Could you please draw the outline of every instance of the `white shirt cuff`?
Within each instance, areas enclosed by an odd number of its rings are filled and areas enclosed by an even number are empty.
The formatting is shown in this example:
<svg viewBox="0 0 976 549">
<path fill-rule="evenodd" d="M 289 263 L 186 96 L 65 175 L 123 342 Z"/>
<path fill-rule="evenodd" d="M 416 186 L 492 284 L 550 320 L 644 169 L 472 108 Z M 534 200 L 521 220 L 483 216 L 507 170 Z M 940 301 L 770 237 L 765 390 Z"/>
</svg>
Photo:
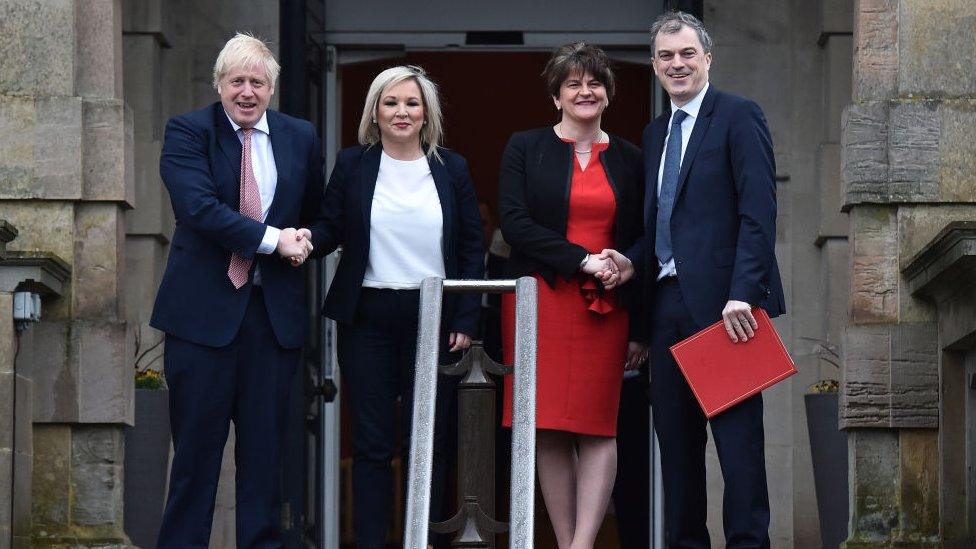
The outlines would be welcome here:
<svg viewBox="0 0 976 549">
<path fill-rule="evenodd" d="M 281 230 L 271 226 L 267 226 L 265 234 L 262 241 L 257 250 L 257 253 L 264 254 L 271 254 L 276 250 Z"/>
</svg>

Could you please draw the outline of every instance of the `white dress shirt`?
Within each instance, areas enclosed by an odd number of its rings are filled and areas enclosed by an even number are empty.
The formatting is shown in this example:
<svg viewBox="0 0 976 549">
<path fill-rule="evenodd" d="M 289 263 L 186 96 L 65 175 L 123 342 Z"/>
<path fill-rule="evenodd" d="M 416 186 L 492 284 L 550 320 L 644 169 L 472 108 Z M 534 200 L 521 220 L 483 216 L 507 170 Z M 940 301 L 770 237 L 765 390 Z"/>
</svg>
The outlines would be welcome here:
<svg viewBox="0 0 976 549">
<path fill-rule="evenodd" d="M 443 231 L 443 213 L 427 157 L 406 161 L 396 160 L 383 152 L 381 158 L 371 206 L 369 258 L 362 285 L 366 287 L 394 289 L 417 289 L 424 278 L 431 276 L 446 278 L 442 249 Z"/>
<path fill-rule="evenodd" d="M 668 134 L 664 144 L 659 165 L 659 172 L 657 178 L 657 196 L 660 197 L 664 167 L 664 162 L 674 114 L 679 109 L 688 114 L 681 123 L 681 136 L 682 140 L 680 157 L 682 161 L 704 98 L 709 86 L 707 82 L 702 90 L 690 101 L 680 108 L 672 100 L 671 105 L 672 116 L 668 119 L 667 130 Z M 677 272 L 674 257 L 666 263 L 659 263 L 660 270 L 658 280 L 668 276 L 676 276 Z M 674 199 L 677 200 L 677 194 Z"/>
<path fill-rule="evenodd" d="M 252 170 L 258 187 L 262 205 L 261 222 L 265 221 L 273 201 L 277 184 L 277 172 L 270 137 L 270 131 L 267 120 L 266 111 L 255 125 L 251 137 L 251 158 Z M 271 254 L 276 251 L 281 229 L 267 225 L 262 241 L 256 251 L 261 254 Z M 236 134 L 243 144 L 244 136 L 243 129 L 224 111 Z M 259 287 L 262 283 L 259 265 L 255 266 L 252 284 Z"/>
<path fill-rule="evenodd" d="M 270 133 L 266 111 L 255 125 L 251 137 L 251 156 L 252 170 L 259 189 L 262 207 L 261 222 L 265 221 L 273 201 L 277 184 L 277 172 L 270 137 Z M 268 225 L 265 234 L 256 252 L 268 255 L 276 251 L 280 229 Z M 241 126 L 236 123 L 228 114 L 228 119 L 236 134 L 243 144 L 244 134 Z"/>
</svg>

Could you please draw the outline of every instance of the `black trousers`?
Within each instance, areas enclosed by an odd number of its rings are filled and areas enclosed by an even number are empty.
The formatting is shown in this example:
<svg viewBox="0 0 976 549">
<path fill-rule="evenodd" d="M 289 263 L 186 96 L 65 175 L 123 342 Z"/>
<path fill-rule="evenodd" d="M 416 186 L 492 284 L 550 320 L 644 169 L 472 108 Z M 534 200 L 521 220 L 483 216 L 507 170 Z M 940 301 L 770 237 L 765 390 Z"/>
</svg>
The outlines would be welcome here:
<svg viewBox="0 0 976 549">
<path fill-rule="evenodd" d="M 170 417 L 174 451 L 167 502 L 158 541 L 158 548 L 208 548 L 222 455 L 231 422 L 235 425 L 236 501 L 237 546 L 247 548 L 283 547 L 277 511 L 280 494 L 280 463 L 288 397 L 293 377 L 300 361 L 301 349 L 282 349 L 274 336 L 261 289 L 255 286 L 238 335 L 228 346 L 216 348 L 200 345 L 168 335 L 165 340 L 165 375 L 169 387 Z"/>
<path fill-rule="evenodd" d="M 404 477 L 409 463 L 409 443 L 419 310 L 419 290 L 395 290 L 363 288 L 353 323 L 338 325 L 338 360 L 352 416 L 354 527 L 357 547 L 361 549 L 384 548 L 392 519 L 394 482 L 391 463 L 396 447 L 398 427 Z M 443 520 L 443 505 L 447 470 L 451 462 L 452 418 L 456 380 L 438 375 L 438 392 L 435 426 L 430 518 L 434 521 Z M 395 410 L 399 399 L 401 412 L 398 424 Z M 442 362 L 449 359 L 442 349 Z"/>
<path fill-rule="evenodd" d="M 675 279 L 667 279 L 656 286 L 652 322 L 650 356 L 651 386 L 650 392 L 655 430 L 660 440 L 664 494 L 666 541 L 668 547 L 707 549 L 711 547 L 706 522 L 705 444 L 707 440 L 706 419 L 671 354 L 668 347 L 700 330 L 688 312 L 680 286 Z M 763 409 L 761 395 L 757 395 L 713 418 L 711 426 L 725 484 L 723 507 L 723 524 L 727 548 L 747 548 L 769 547 L 769 507 L 764 456 Z"/>
</svg>

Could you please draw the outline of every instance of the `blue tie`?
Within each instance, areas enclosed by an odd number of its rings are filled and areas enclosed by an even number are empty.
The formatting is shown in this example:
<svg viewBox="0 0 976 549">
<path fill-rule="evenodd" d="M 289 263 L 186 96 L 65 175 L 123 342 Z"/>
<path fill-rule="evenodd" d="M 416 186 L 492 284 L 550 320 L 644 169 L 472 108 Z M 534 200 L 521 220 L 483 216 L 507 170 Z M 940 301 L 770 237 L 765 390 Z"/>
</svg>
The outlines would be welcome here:
<svg viewBox="0 0 976 549">
<path fill-rule="evenodd" d="M 679 109 L 673 114 L 670 134 L 668 138 L 664 162 L 661 187 L 658 201 L 656 225 L 655 254 L 661 264 L 667 264 L 673 257 L 670 221 L 678 182 L 681 163 L 682 132 L 681 125 L 688 113 Z"/>
</svg>

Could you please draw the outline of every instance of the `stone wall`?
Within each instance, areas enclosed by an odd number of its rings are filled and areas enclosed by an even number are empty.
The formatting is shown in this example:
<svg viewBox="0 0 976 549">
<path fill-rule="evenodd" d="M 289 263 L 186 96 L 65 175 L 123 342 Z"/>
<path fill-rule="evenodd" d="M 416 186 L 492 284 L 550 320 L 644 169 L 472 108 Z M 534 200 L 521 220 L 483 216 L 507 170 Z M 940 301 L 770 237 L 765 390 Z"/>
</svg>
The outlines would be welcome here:
<svg viewBox="0 0 976 549">
<path fill-rule="evenodd" d="M 21 354 L 21 349 L 33 345 L 31 332 L 16 333 L 12 316 L 13 306 L 13 293 L 0 290 L 0 547 L 29 547 L 31 536 L 31 477 L 34 448 L 31 422 L 33 392 L 34 386 L 29 372 L 24 368 L 17 368 L 18 363 L 25 364 L 29 351 Z"/>
<path fill-rule="evenodd" d="M 840 423 L 849 433 L 852 516 L 848 546 L 902 542 L 923 545 L 941 543 L 940 492 L 940 369 L 943 358 L 938 319 L 934 303 L 910 293 L 902 269 L 952 220 L 972 220 L 976 214 L 976 79 L 972 70 L 976 5 L 967 0 L 912 1 L 908 0 L 860 0 L 856 6 L 854 89 L 853 100 L 844 113 L 841 154 L 843 167 L 844 203 L 851 217 L 850 296 Z"/>
<path fill-rule="evenodd" d="M 19 234 L 15 227 L 0 218 L 0 547 L 28 547 L 32 545 L 32 479 L 34 456 L 34 409 L 35 389 L 34 376 L 35 322 L 42 311 L 55 304 L 63 292 L 70 275 L 67 264 L 52 254 L 41 252 L 25 252 L 8 249 L 8 244 Z M 15 307 L 25 309 L 25 303 L 17 301 L 26 295 L 30 300 L 29 308 L 33 309 L 38 303 L 34 298 L 41 298 L 41 311 L 32 310 L 29 314 L 15 315 Z"/>
<path fill-rule="evenodd" d="M 131 114 L 122 100 L 121 0 L 27 0 L 0 2 L 0 169 L 0 215 L 19 228 L 19 238 L 8 246 L 13 250 L 54 252 L 71 266 L 71 280 L 65 296 L 45 309 L 42 323 L 34 329 L 29 368 L 34 377 L 33 428 L 32 544 L 67 545 L 93 540 L 105 546 L 127 544 L 122 527 L 121 428 L 133 420 L 132 334 L 126 321 L 123 282 L 125 278 L 124 213 L 135 205 L 131 139 Z"/>
<path fill-rule="evenodd" d="M 33 385 L 30 376 L 24 371 L 18 371 L 17 364 L 21 346 L 30 346 L 29 335 L 24 336 L 16 331 L 13 316 L 13 296 L 11 284 L 0 284 L 0 547 L 28 547 L 30 540 L 30 492 L 31 463 L 33 451 L 31 432 L 31 410 Z M 16 237 L 17 229 L 0 218 L 0 262 L 6 256 L 6 244 Z"/>
</svg>

